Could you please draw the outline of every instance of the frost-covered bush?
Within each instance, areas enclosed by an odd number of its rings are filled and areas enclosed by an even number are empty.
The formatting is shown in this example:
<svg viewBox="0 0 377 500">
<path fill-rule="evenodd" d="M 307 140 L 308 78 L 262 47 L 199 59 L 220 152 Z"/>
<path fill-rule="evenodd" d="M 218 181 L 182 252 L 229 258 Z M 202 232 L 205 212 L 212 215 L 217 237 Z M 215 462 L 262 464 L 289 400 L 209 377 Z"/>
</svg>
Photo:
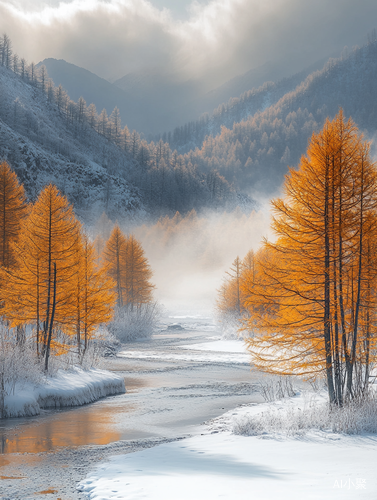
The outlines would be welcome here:
<svg viewBox="0 0 377 500">
<path fill-rule="evenodd" d="M 260 383 L 260 391 L 265 401 L 270 402 L 283 399 L 287 397 L 291 397 L 296 394 L 291 377 L 279 377 L 276 379 L 274 378 Z"/>
<path fill-rule="evenodd" d="M 154 331 L 158 319 L 160 315 L 160 311 L 157 303 L 147 303 L 133 308 L 129 307 L 119 308 L 116 312 L 113 321 L 108 324 L 108 331 L 112 334 L 121 342 L 126 342 L 132 340 L 151 337 Z"/>
<path fill-rule="evenodd" d="M 62 339 L 67 347 L 67 351 L 58 356 L 51 356 L 49 364 L 49 376 L 55 376 L 59 370 L 70 370 L 78 366 L 86 370 L 93 368 L 101 367 L 103 363 L 103 358 L 111 355 L 115 355 L 120 346 L 120 342 L 105 326 L 101 326 L 94 332 L 93 336 L 89 339 L 86 350 L 83 342 L 79 353 L 76 342 L 76 338 L 71 338 L 71 344 L 68 343 L 67 337 L 63 335 Z M 59 338 L 59 331 L 56 337 Z"/>
<path fill-rule="evenodd" d="M 216 321 L 220 330 L 222 339 L 227 340 L 234 340 L 238 339 L 242 340 L 247 334 L 241 330 L 242 326 L 242 319 L 238 313 L 227 311 L 216 314 Z"/>
<path fill-rule="evenodd" d="M 240 418 L 234 422 L 233 429 L 234 434 L 251 436 L 277 433 L 291 436 L 302 435 L 311 430 L 319 430 L 347 434 L 377 433 L 377 398 L 375 393 L 361 399 L 352 401 L 341 407 L 331 407 L 327 404 L 307 404 L 302 409 L 286 408 L 279 409 L 271 408 L 254 416 L 247 416 Z"/>
<path fill-rule="evenodd" d="M 106 328 L 102 327 L 97 330 L 95 337 L 91 340 L 87 349 L 81 361 L 81 365 L 84 369 L 88 369 L 102 366 L 104 358 L 115 356 L 121 345 L 118 339 Z"/>
<path fill-rule="evenodd" d="M 16 386 L 21 388 L 27 384 L 31 384 L 36 385 L 42 378 L 43 374 L 42 369 L 37 357 L 34 344 L 25 337 L 22 341 L 18 341 L 14 331 L 8 329 L 4 323 L 0 323 L 0 417 L 4 408 L 4 397 L 15 393 Z"/>
</svg>

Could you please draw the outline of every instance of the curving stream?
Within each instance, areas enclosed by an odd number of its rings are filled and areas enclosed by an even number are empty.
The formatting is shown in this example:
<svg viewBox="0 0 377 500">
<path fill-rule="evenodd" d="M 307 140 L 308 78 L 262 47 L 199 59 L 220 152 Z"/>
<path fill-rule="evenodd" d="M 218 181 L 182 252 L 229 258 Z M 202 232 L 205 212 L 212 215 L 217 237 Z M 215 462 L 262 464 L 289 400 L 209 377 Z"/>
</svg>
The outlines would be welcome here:
<svg viewBox="0 0 377 500">
<path fill-rule="evenodd" d="M 126 344 L 117 358 L 107 359 L 104 368 L 121 373 L 124 377 L 127 390 L 127 394 L 106 398 L 87 406 L 55 411 L 45 411 L 39 416 L 26 419 L 11 419 L 0 421 L 0 498 L 23 499 L 47 498 L 62 499 L 84 498 L 75 489 L 76 483 L 85 476 L 89 468 L 110 455 L 130 452 L 162 442 L 200 432 L 200 423 L 218 416 L 237 405 L 262 401 L 258 392 L 258 376 L 251 371 L 241 342 L 231 342 L 219 347 L 217 333 L 208 318 L 171 318 L 170 324 L 180 321 L 179 325 L 168 324 L 167 329 L 148 341 Z"/>
</svg>

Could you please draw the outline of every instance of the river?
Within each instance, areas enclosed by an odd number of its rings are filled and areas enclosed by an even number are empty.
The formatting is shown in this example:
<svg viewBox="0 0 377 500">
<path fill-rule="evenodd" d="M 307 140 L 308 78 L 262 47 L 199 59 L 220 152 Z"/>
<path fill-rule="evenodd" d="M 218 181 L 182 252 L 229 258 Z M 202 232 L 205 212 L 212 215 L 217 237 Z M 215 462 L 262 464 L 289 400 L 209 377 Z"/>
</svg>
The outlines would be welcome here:
<svg viewBox="0 0 377 500">
<path fill-rule="evenodd" d="M 86 475 L 89 469 L 110 455 L 131 452 L 163 442 L 199 433 L 201 424 L 239 405 L 262 401 L 258 391 L 259 375 L 251 371 L 241 342 L 218 342 L 219 335 L 209 317 L 173 317 L 168 319 L 165 329 L 148 341 L 135 342 L 124 345 L 117 357 L 106 359 L 104 368 L 117 372 L 124 377 L 127 393 L 106 398 L 89 405 L 61 410 L 44 410 L 40 416 L 24 419 L 9 419 L 0 422 L 0 498 L 22 499 L 49 498 L 65 500 L 83 498 L 82 494 L 76 491 L 76 483 Z"/>
</svg>

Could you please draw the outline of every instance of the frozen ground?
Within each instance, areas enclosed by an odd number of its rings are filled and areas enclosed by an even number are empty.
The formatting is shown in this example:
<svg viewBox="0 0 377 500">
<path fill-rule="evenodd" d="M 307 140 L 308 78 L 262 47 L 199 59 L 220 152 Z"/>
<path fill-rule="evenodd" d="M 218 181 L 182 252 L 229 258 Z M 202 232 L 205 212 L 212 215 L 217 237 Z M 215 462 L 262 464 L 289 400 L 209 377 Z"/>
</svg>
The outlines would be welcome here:
<svg viewBox="0 0 377 500">
<path fill-rule="evenodd" d="M 260 376 L 250 371 L 249 365 L 234 358 L 223 359 L 222 355 L 227 353 L 215 347 L 218 338 L 212 338 L 216 333 L 212 324 L 197 317 L 182 324 L 183 330 L 169 329 L 155 336 L 152 340 L 128 344 L 125 352 L 136 351 L 146 355 L 154 353 L 154 357 L 136 357 L 123 355 L 119 358 L 106 360 L 106 368 L 123 377 L 126 385 L 127 393 L 107 398 L 83 407 L 57 410 L 42 410 L 41 415 L 27 419 L 11 419 L 0 422 L 0 473 L 2 477 L 0 497 L 22 500 L 36 498 L 71 500 L 86 497 L 76 490 L 76 484 L 85 478 L 95 465 L 119 453 L 126 453 L 189 436 L 204 431 L 203 422 L 216 417 L 239 405 L 262 402 L 258 385 Z M 199 350 L 197 345 L 214 343 L 214 351 Z M 177 359 L 176 354 L 191 355 L 185 360 Z M 51 488 L 57 492 L 41 494 Z M 230 355 L 237 356 L 233 346 Z M 174 318 L 171 322 L 179 322 L 181 318 Z M 238 356 L 245 356 L 245 352 L 239 352 Z M 208 353 L 212 356 L 213 361 L 208 360 Z"/>
<path fill-rule="evenodd" d="M 321 404 L 327 396 L 307 392 L 280 402 L 255 405 L 244 405 L 208 422 L 197 430 L 197 435 L 178 442 L 168 443 L 130 455 L 112 457 L 109 461 L 96 467 L 78 487 L 92 500 L 110 500 L 121 499 L 134 500 L 143 498 L 153 500 L 231 499 L 284 500 L 319 499 L 323 500 L 342 499 L 357 499 L 374 500 L 377 496 L 376 462 L 377 458 L 377 437 L 372 435 L 356 436 L 346 436 L 329 432 L 311 431 L 299 437 L 290 438 L 280 433 L 266 434 L 256 437 L 237 436 L 232 432 L 235 423 L 241 419 L 267 412 L 285 413 L 290 409 L 303 410 L 306 406 Z"/>
<path fill-rule="evenodd" d="M 129 455 L 115 457 L 95 469 L 79 487 L 86 492 L 91 500 L 136 499 L 160 500 L 225 499 L 287 500 L 318 499 L 324 500 L 343 499 L 365 499 L 372 500 L 377 497 L 376 471 L 377 443 L 376 438 L 366 437 L 315 436 L 304 439 L 273 439 L 269 437 L 244 437 L 236 436 L 228 432 L 193 437 L 177 442 L 165 444 Z"/>
</svg>

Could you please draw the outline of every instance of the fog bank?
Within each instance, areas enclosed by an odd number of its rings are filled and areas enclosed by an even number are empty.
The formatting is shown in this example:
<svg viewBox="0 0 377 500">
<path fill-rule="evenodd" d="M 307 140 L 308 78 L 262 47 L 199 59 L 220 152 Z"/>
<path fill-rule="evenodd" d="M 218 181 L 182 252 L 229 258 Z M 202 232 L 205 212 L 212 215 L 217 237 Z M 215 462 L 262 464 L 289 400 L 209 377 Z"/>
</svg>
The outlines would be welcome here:
<svg viewBox="0 0 377 500">
<path fill-rule="evenodd" d="M 237 255 L 243 258 L 250 249 L 257 250 L 264 236 L 271 236 L 269 210 L 262 210 L 246 215 L 237 210 L 232 213 L 209 213 L 204 216 L 199 216 L 192 212 L 183 218 L 177 214 L 174 218 L 166 218 L 153 225 L 145 225 L 134 229 L 134 234 L 141 242 L 154 273 L 152 280 L 156 286 L 155 296 L 166 308 L 177 313 L 189 310 L 211 314 L 215 303 L 217 290 L 220 286 L 225 273 L 229 268 Z"/>
</svg>

